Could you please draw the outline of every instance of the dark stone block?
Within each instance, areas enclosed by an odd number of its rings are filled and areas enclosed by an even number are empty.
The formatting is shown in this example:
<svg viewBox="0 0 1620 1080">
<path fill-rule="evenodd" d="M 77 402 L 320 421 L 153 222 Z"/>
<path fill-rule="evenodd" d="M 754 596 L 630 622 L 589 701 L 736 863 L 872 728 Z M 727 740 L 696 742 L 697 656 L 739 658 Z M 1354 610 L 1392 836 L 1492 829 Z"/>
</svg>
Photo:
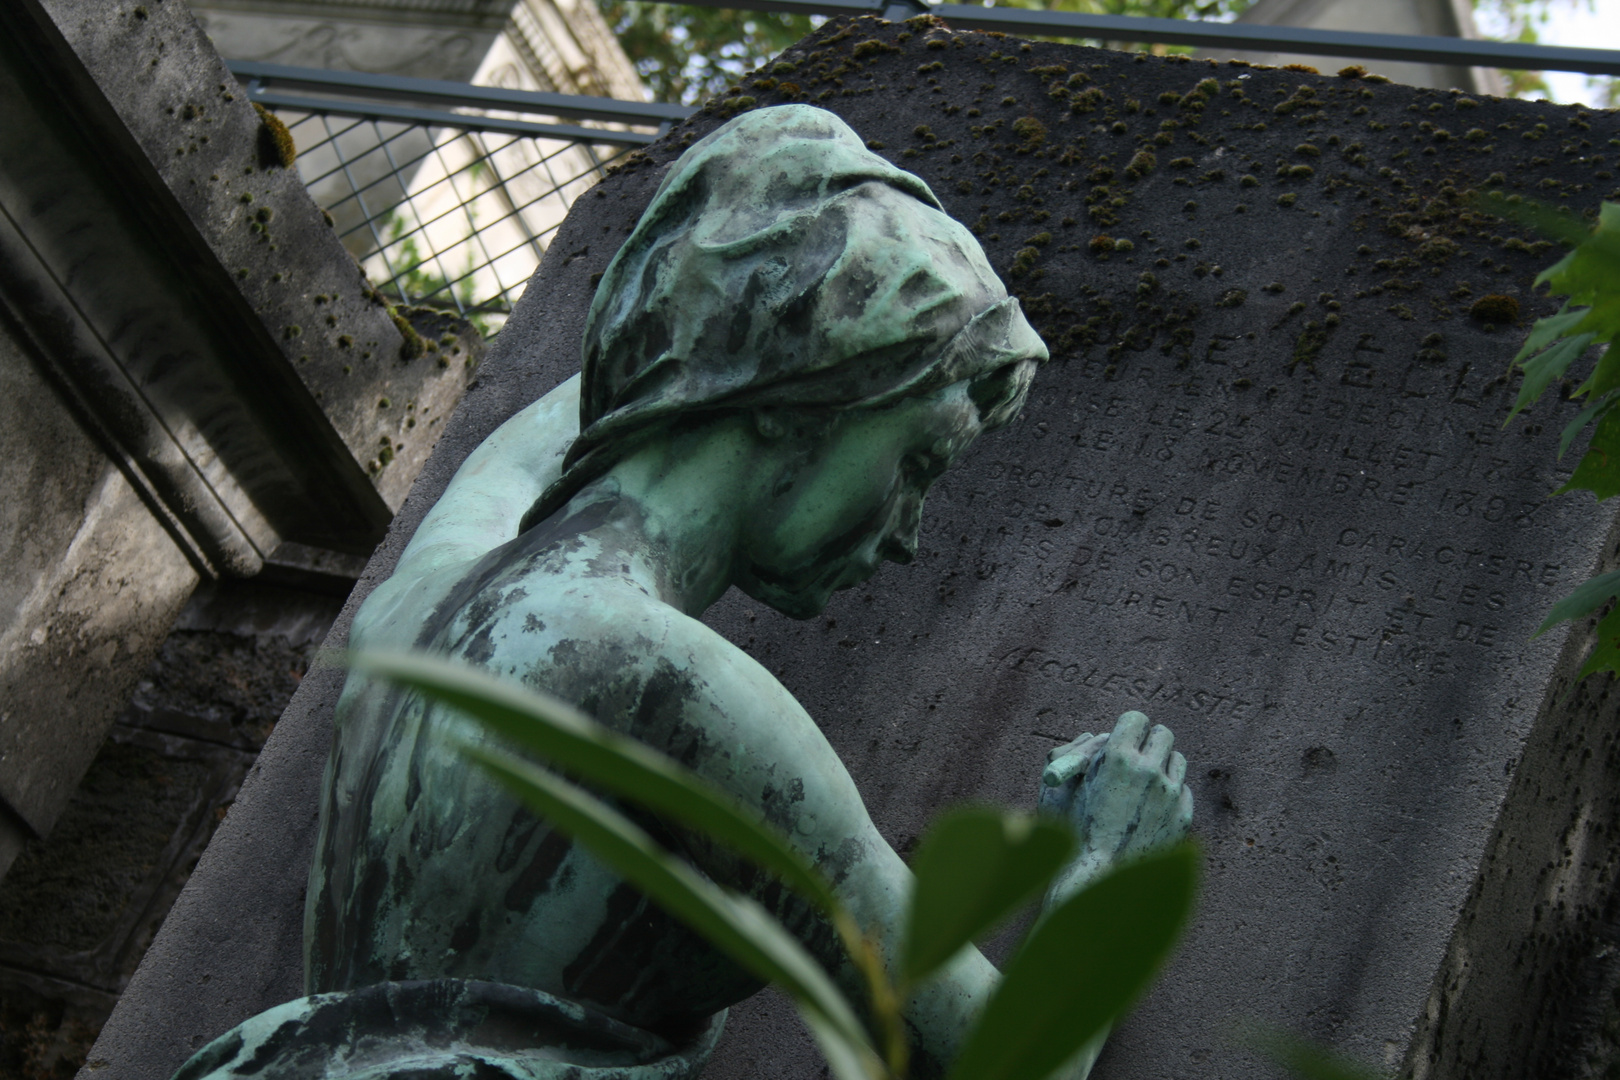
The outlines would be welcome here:
<svg viewBox="0 0 1620 1080">
<path fill-rule="evenodd" d="M 1208 878 L 1197 921 L 1165 979 L 1111 1040 L 1098 1077 L 1248 1077 L 1260 1066 L 1232 1037 L 1243 1019 L 1286 1026 L 1380 1064 L 1400 1059 L 1506 796 L 1516 761 L 1572 648 L 1563 632 L 1528 640 L 1547 607 L 1595 567 L 1609 522 L 1585 497 L 1546 498 L 1559 481 L 1555 438 L 1574 407 L 1553 399 L 1503 430 L 1515 387 L 1507 365 L 1529 321 L 1554 309 L 1530 284 L 1553 255 L 1533 237 L 1469 209 L 1466 192 L 1497 186 L 1590 212 L 1612 185 L 1620 118 L 1543 104 L 1482 100 L 1355 79 L 1124 54 L 866 19 L 831 23 L 578 202 L 348 608 L 387 570 L 460 461 L 499 422 L 571 373 L 592 285 L 676 154 L 737 109 L 807 99 L 842 114 L 876 148 L 929 181 L 952 214 L 974 227 L 1054 350 L 1020 422 L 976 446 L 932 496 L 916 565 L 889 569 L 812 621 L 794 624 L 735 596 L 714 609 L 711 622 L 772 670 L 824 725 L 890 840 L 905 851 L 941 806 L 968 797 L 1028 804 L 1047 748 L 1135 707 L 1172 726 L 1192 765 Z M 98 1076 L 160 1080 L 202 1041 L 298 990 L 298 911 L 337 672 L 308 677 L 97 1047 Z M 741 1006 L 708 1076 L 816 1076 L 822 1069 L 808 1043 L 768 997 Z M 1488 294 L 1518 300 L 1517 325 L 1478 322 L 1469 311 Z"/>
</svg>

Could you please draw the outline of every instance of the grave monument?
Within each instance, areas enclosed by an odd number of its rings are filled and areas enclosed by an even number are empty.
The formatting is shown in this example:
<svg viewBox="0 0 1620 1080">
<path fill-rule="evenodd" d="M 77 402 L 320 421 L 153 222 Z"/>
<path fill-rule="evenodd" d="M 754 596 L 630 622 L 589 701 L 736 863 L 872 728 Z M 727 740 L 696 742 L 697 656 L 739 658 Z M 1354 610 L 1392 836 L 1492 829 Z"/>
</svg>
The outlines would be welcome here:
<svg viewBox="0 0 1620 1080">
<path fill-rule="evenodd" d="M 1019 420 L 968 450 L 934 488 L 912 566 L 839 595 L 818 618 L 791 623 L 733 594 L 706 618 L 800 699 L 848 768 L 882 836 L 902 855 L 940 807 L 965 798 L 1031 803 L 1030 758 L 1130 708 L 1173 726 L 1187 758 L 1208 870 L 1195 924 L 1162 982 L 1110 1040 L 1096 1077 L 1249 1077 L 1263 1067 L 1231 1034 L 1242 1020 L 1280 1024 L 1375 1063 L 1444 1077 L 1570 1074 L 1572 1053 L 1600 1053 L 1607 965 L 1599 921 L 1612 880 L 1613 709 L 1603 683 L 1566 694 L 1586 640 L 1584 627 L 1530 639 L 1549 605 L 1614 555 L 1608 520 L 1588 500 L 1546 497 L 1560 481 L 1555 438 L 1575 406 L 1551 400 L 1503 430 L 1515 388 L 1507 365 L 1527 322 L 1554 307 L 1529 287 L 1551 245 L 1471 208 L 1469 191 L 1498 188 L 1589 212 L 1612 191 L 1620 123 L 1612 114 L 1400 87 L 1352 69 L 1339 76 L 1108 52 L 866 18 L 831 22 L 640 156 L 577 205 L 338 623 L 337 645 L 363 595 L 383 581 L 459 465 L 502 423 L 572 376 L 595 287 L 679 155 L 737 112 L 802 100 L 836 112 L 877 153 L 926 181 L 950 215 L 969 227 L 1051 351 Z M 300 917 L 340 671 L 308 676 L 94 1051 L 86 1075 L 162 1080 L 210 1038 L 301 991 Z M 764 996 L 737 1007 L 704 1075 L 815 1077 L 821 1064 L 781 1003 Z"/>
</svg>

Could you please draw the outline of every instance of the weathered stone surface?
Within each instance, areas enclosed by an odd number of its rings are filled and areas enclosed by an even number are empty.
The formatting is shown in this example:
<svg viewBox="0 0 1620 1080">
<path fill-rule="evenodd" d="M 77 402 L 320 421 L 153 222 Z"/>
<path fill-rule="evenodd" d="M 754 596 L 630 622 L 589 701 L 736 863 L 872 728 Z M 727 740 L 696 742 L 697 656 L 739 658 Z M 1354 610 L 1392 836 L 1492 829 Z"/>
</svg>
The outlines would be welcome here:
<svg viewBox="0 0 1620 1080">
<path fill-rule="evenodd" d="M 468 380 L 483 343 L 469 325 L 433 312 L 390 312 L 337 241 L 294 173 L 264 159 L 265 128 L 180 2 L 118 8 L 28 1 L 0 9 L 0 293 L 8 466 L 4 478 L 0 603 L 9 616 L 0 645 L 0 874 L 22 835 L 47 833 L 198 576 L 256 574 L 291 543 L 340 554 L 300 556 L 291 576 L 321 576 L 321 564 L 371 552 Z"/>
<path fill-rule="evenodd" d="M 1231 1037 L 1244 1019 L 1288 1026 L 1373 1061 L 1399 1061 L 1557 669 L 1581 643 L 1528 638 L 1550 603 L 1595 567 L 1608 524 L 1584 496 L 1553 499 L 1556 435 L 1573 407 L 1554 401 L 1502 430 L 1514 386 L 1505 373 L 1525 323 L 1552 308 L 1529 284 L 1551 255 L 1516 230 L 1468 211 L 1461 193 L 1489 184 L 1589 210 L 1609 190 L 1620 125 L 1615 116 L 1290 72 L 1152 58 L 861 20 L 829 24 L 733 99 L 732 109 L 797 97 L 822 103 L 931 184 L 953 214 L 974 227 L 1054 350 L 1021 422 L 982 443 L 935 489 L 916 565 L 890 569 L 807 624 L 732 598 L 712 621 L 769 667 L 825 726 L 885 833 L 904 851 L 942 804 L 973 796 L 1028 804 L 1047 747 L 1135 707 L 1172 726 L 1193 766 L 1209 875 L 1198 921 L 1166 978 L 1110 1043 L 1099 1077 L 1250 1076 L 1259 1066 Z M 204 1039 L 298 991 L 297 919 L 337 672 L 308 677 L 97 1047 L 98 1076 L 159 1080 Z M 664 164 L 722 118 L 720 107 L 684 127 L 578 204 L 348 607 L 383 575 L 460 460 L 499 422 L 571 373 L 593 282 L 655 188 Z M 763 998 L 739 1008 L 708 1076 L 820 1076 L 821 1064 L 780 1008 Z M 1469 318 L 1473 304 L 1496 293 L 1521 305 L 1514 327 Z"/>
<path fill-rule="evenodd" d="M 30 0 L 11 16 L 14 31 L 31 46 L 83 130 L 94 132 L 110 165 L 125 170 L 129 187 L 149 189 L 142 216 L 171 265 L 180 267 L 190 292 L 231 340 L 234 362 L 264 408 L 278 407 L 285 454 L 307 493 L 345 500 L 371 517 L 376 534 L 402 500 L 439 431 L 437 424 L 409 424 L 405 403 L 435 418 L 449 412 L 470 377 L 470 341 L 415 340 L 405 334 L 342 248 L 296 174 L 267 152 L 263 125 L 184 4 L 171 0 L 116 9 L 69 0 Z M 285 539 L 356 551 L 367 549 L 316 518 L 299 530 L 284 528 Z M 385 438 L 392 454 L 377 459 Z"/>
<path fill-rule="evenodd" d="M 1620 827 L 1620 705 L 1611 675 L 1573 683 L 1581 652 L 1574 652 L 1548 688 L 1549 703 L 1514 763 L 1511 786 L 1407 1053 L 1402 1073 L 1418 1080 L 1506 1080 L 1520 1076 L 1594 1078 L 1611 1076 L 1620 1062 L 1620 962 L 1615 946 L 1620 926 L 1620 847 L 1614 839 Z M 1620 551 L 1612 536 L 1603 570 L 1615 569 Z M 1577 642 L 1588 648 L 1594 642 L 1591 619 L 1582 628 Z"/>
<path fill-rule="evenodd" d="M 192 565 L 116 466 L 78 426 L 4 325 L 0 325 L 0 460 L 5 461 L 5 511 L 0 513 L 0 799 L 20 820 L 13 826 L 8 813 L 0 823 L 16 840 L 0 849 L 0 876 L 30 834 L 47 830 L 95 755 L 111 721 L 199 579 Z"/>
<path fill-rule="evenodd" d="M 0 1076 L 65 1080 L 83 1065 L 92 1043 L 232 799 L 265 736 L 282 712 L 342 599 L 267 585 L 261 579 L 204 584 L 187 603 L 50 836 L 29 841 L 0 891 Z"/>
</svg>

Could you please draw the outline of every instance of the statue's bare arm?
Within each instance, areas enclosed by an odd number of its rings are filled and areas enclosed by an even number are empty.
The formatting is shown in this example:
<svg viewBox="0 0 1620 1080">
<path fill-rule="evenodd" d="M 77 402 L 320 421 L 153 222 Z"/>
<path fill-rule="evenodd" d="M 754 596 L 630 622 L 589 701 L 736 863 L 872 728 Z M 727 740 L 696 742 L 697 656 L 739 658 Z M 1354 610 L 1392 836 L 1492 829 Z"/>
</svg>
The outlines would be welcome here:
<svg viewBox="0 0 1620 1080">
<path fill-rule="evenodd" d="M 672 612 L 662 653 L 677 656 L 705 675 L 700 693 L 685 705 L 688 722 L 700 728 L 711 745 L 726 747 L 726 753 L 689 758 L 698 773 L 745 805 L 756 808 L 826 875 L 855 920 L 897 959 L 901 929 L 914 878 L 903 861 L 878 832 L 848 771 L 809 714 L 765 668 L 704 625 Z M 916 995 L 906 1010 L 916 1049 L 941 1066 L 953 1058 L 958 1041 L 994 986 L 999 973 L 975 948 L 969 947 L 937 978 Z M 864 991 L 835 944 L 820 958 L 858 998 Z"/>
<path fill-rule="evenodd" d="M 813 720 L 785 688 L 758 663 L 699 623 L 675 614 L 661 651 L 687 659 L 706 676 L 702 693 L 687 704 L 687 716 L 714 745 L 728 747 L 728 754 L 698 757 L 693 763 L 699 774 L 773 821 L 829 879 L 855 918 L 896 960 L 913 877 L 901 858 L 878 833 L 846 768 Z M 1110 735 L 1084 735 L 1054 752 L 1043 779 L 1042 810 L 1070 821 L 1081 838 L 1079 850 L 1052 890 L 1047 904 L 1056 904 L 1121 860 L 1175 842 L 1185 835 L 1192 813 L 1191 797 L 1183 783 L 1186 765 L 1168 729 L 1135 712 L 1123 715 Z M 997 982 L 999 972 L 971 945 L 909 1001 L 906 1011 L 923 1077 L 944 1070 Z M 835 949 L 820 959 L 859 995 L 859 985 Z M 1085 1076 L 1102 1044 L 1100 1039 L 1070 1064 L 1068 1080 Z M 784 814 L 783 791 L 793 792 L 789 813 Z"/>
<path fill-rule="evenodd" d="M 576 374 L 507 420 L 465 459 L 443 494 L 419 524 L 390 577 L 375 588 L 356 617 L 350 636 L 351 647 L 410 647 L 418 625 L 479 558 L 518 535 L 519 521 L 548 485 L 559 477 L 563 457 L 577 435 L 580 376 Z"/>
</svg>

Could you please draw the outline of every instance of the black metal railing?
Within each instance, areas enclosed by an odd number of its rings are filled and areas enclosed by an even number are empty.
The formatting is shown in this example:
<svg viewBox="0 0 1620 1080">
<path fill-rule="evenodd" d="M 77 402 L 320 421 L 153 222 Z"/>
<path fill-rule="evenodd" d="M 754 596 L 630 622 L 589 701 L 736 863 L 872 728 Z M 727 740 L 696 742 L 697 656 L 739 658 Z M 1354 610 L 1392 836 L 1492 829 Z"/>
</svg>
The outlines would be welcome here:
<svg viewBox="0 0 1620 1080">
<path fill-rule="evenodd" d="M 1223 50 L 1242 50 L 1532 70 L 1569 71 L 1620 77 L 1620 51 L 1442 37 L 1330 30 L 1242 23 L 1045 11 L 1013 7 L 924 3 L 919 0 L 681 0 L 690 5 L 812 15 L 882 14 L 889 19 L 930 12 L 957 29 L 997 31 L 1027 36 L 1098 40 L 1123 43 L 1181 45 Z"/>
<path fill-rule="evenodd" d="M 298 167 L 313 196 L 331 215 L 339 235 L 380 289 L 403 302 L 451 307 L 493 333 L 505 319 L 572 203 L 600 178 L 614 158 L 655 140 L 671 124 L 695 112 L 687 106 L 477 86 L 452 82 L 231 60 L 230 68 L 255 102 L 276 112 L 289 126 L 299 150 Z M 879 14 L 895 20 L 930 11 L 954 27 L 1037 36 L 1509 68 L 1620 76 L 1620 51 L 1416 36 L 950 4 L 927 5 L 919 0 L 687 0 L 696 5 L 813 15 Z"/>
<path fill-rule="evenodd" d="M 600 179 L 606 166 L 628 150 L 655 140 L 664 127 L 696 111 L 689 107 L 477 86 L 454 82 L 232 61 L 229 66 L 255 103 L 272 110 L 287 124 L 298 150 L 297 169 L 316 200 L 331 217 L 340 238 L 380 290 L 399 302 L 452 308 L 491 334 L 504 322 L 573 201 Z"/>
</svg>

